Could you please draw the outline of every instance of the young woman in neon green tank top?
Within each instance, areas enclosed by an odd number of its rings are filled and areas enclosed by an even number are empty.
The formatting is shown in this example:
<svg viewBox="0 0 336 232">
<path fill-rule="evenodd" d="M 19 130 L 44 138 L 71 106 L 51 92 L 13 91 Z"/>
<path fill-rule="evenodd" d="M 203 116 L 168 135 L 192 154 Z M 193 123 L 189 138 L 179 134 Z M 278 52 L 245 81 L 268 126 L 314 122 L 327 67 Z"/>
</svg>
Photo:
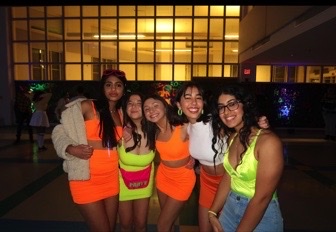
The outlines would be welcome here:
<svg viewBox="0 0 336 232">
<path fill-rule="evenodd" d="M 223 163 L 225 171 L 214 200 L 208 212 L 209 220 L 213 227 L 214 231 L 283 231 L 283 220 L 280 209 L 276 192 L 283 170 L 284 164 L 282 143 L 279 137 L 271 131 L 267 129 L 260 129 L 257 119 L 259 115 L 257 109 L 254 97 L 244 89 L 242 85 L 227 85 L 220 89 L 217 99 L 218 108 L 213 118 L 218 121 L 218 131 L 223 131 L 229 137 L 228 142 L 229 146 L 224 157 Z"/>
</svg>

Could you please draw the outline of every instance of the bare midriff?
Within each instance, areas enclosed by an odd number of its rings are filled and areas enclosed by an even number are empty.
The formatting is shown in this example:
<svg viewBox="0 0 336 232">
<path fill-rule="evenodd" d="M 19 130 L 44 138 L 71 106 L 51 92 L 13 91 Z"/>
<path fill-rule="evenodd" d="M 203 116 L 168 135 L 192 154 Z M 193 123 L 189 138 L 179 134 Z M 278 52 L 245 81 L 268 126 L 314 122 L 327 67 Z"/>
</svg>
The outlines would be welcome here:
<svg viewBox="0 0 336 232">
<path fill-rule="evenodd" d="M 190 160 L 191 157 L 189 156 L 182 159 L 178 160 L 172 160 L 174 161 L 170 160 L 169 161 L 165 160 L 161 160 L 162 164 L 163 164 L 168 167 L 173 168 L 177 168 L 182 167 L 187 165 Z"/>
<path fill-rule="evenodd" d="M 222 163 L 220 164 L 219 164 L 215 166 L 211 165 L 213 166 L 202 165 L 203 170 L 208 174 L 211 175 L 223 175 L 224 173 L 224 167 Z"/>
</svg>

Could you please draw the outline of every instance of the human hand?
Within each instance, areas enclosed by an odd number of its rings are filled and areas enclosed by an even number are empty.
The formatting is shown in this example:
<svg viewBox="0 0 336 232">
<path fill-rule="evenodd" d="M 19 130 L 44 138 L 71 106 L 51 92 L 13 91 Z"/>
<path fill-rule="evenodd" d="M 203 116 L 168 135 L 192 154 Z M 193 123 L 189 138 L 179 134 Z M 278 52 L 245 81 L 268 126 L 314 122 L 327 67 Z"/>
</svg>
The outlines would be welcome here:
<svg viewBox="0 0 336 232">
<path fill-rule="evenodd" d="M 126 126 L 123 128 L 123 132 L 122 136 L 124 141 L 127 142 L 132 139 L 132 128 L 130 126 Z"/>
<path fill-rule="evenodd" d="M 189 162 L 187 163 L 185 167 L 189 169 L 193 169 L 193 168 L 195 164 L 195 159 L 194 158 L 190 156 Z"/>
<path fill-rule="evenodd" d="M 220 223 L 218 218 L 214 216 L 209 216 L 209 221 L 212 227 L 214 232 L 224 232 L 224 231 Z"/>
<path fill-rule="evenodd" d="M 93 147 L 88 145 L 81 144 L 79 145 L 71 145 L 67 147 L 66 151 L 70 154 L 79 158 L 82 159 L 88 160 L 92 156 L 93 152 Z"/>
<path fill-rule="evenodd" d="M 266 129 L 268 129 L 270 126 L 268 120 L 266 116 L 261 116 L 259 119 L 258 124 L 261 128 Z"/>
</svg>

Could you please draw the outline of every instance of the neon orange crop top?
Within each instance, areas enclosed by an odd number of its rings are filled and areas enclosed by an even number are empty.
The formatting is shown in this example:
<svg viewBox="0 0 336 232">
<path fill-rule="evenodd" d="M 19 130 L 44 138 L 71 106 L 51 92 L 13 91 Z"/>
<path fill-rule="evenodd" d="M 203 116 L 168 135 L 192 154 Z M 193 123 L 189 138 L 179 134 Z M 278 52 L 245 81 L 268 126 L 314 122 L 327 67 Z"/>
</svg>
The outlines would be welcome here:
<svg viewBox="0 0 336 232">
<path fill-rule="evenodd" d="M 101 138 L 99 136 L 99 124 L 100 122 L 96 114 L 96 110 L 94 106 L 93 101 L 92 103 L 94 114 L 94 118 L 89 120 L 86 120 L 85 123 L 86 131 L 86 135 L 88 140 L 101 140 Z M 120 126 L 116 126 L 116 134 L 117 140 L 121 139 L 122 135 L 122 127 Z"/>
<path fill-rule="evenodd" d="M 182 126 L 176 126 L 172 134 L 171 138 L 167 141 L 166 142 L 160 141 L 156 141 L 156 148 L 159 153 L 162 160 L 170 161 L 179 160 L 183 159 L 189 156 L 189 140 L 185 141 L 181 141 L 181 130 Z"/>
</svg>

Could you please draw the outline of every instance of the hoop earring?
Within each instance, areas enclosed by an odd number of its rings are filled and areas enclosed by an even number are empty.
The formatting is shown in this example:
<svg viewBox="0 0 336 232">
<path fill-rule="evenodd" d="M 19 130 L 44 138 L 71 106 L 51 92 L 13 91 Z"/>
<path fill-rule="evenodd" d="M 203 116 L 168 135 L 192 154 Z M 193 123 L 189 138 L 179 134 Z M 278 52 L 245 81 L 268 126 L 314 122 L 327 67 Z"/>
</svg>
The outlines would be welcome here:
<svg viewBox="0 0 336 232">
<path fill-rule="evenodd" d="M 180 117 L 183 113 L 181 109 L 178 109 L 178 112 L 177 112 Z"/>
<path fill-rule="evenodd" d="M 201 116 L 204 112 L 204 109 L 201 110 Z"/>
</svg>

